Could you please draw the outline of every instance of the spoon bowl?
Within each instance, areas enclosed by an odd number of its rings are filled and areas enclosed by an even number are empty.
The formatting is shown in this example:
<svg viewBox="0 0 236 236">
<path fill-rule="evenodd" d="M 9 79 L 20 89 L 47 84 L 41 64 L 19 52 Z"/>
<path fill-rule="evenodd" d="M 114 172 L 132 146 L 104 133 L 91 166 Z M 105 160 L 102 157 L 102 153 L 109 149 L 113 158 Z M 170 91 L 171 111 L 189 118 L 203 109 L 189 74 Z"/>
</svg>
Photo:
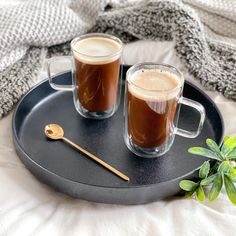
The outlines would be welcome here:
<svg viewBox="0 0 236 236">
<path fill-rule="evenodd" d="M 56 124 L 48 124 L 47 126 L 46 124 L 44 131 L 45 135 L 51 139 L 56 140 L 62 139 L 64 135 L 64 131 L 62 127 L 60 125 Z"/>
</svg>

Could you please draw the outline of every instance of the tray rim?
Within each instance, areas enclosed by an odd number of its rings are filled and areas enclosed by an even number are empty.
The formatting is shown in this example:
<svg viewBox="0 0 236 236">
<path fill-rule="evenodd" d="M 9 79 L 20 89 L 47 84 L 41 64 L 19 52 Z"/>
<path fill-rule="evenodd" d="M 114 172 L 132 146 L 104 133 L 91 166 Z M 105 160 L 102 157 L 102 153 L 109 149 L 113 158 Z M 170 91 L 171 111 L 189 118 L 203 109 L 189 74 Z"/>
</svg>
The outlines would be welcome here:
<svg viewBox="0 0 236 236">
<path fill-rule="evenodd" d="M 17 134 L 15 124 L 16 114 L 22 102 L 32 92 L 43 84 L 47 82 L 48 82 L 48 78 L 42 80 L 37 83 L 24 95 L 22 97 L 15 107 L 14 112 L 12 118 L 12 125 L 13 141 L 16 148 L 16 151 L 18 156 L 24 164 L 24 160 L 22 160 L 21 154 L 17 152 L 20 150 L 24 156 L 25 157 L 36 166 L 43 171 L 47 172 L 47 174 L 52 175 L 58 178 L 62 178 L 64 180 L 74 183 L 87 186 L 99 188 L 114 189 L 120 189 L 143 188 L 150 187 L 154 186 L 158 184 L 163 184 L 180 180 L 186 177 L 187 176 L 193 175 L 199 168 L 200 170 L 200 166 L 187 173 L 186 174 L 169 180 L 163 181 L 156 183 L 140 185 L 124 186 L 105 186 L 80 182 L 71 179 L 55 173 L 47 169 L 39 164 L 34 160 L 25 152 L 24 148 L 21 144 L 20 140 Z M 221 138 L 219 144 L 220 145 L 222 144 L 225 131 L 225 126 L 224 122 L 223 117 L 219 109 L 213 100 L 201 89 L 195 85 L 191 82 L 186 80 L 184 80 L 184 84 L 186 83 L 195 89 L 204 96 L 208 100 L 209 100 L 214 107 L 218 114 L 222 127 L 222 133 Z M 71 72 L 72 71 L 68 70 L 60 73 L 58 73 L 52 76 L 52 78 L 58 77 Z M 62 91 L 53 90 L 53 94 L 58 93 L 64 93 L 66 92 Z M 122 65 L 123 69 L 128 68 L 132 65 Z"/>
</svg>

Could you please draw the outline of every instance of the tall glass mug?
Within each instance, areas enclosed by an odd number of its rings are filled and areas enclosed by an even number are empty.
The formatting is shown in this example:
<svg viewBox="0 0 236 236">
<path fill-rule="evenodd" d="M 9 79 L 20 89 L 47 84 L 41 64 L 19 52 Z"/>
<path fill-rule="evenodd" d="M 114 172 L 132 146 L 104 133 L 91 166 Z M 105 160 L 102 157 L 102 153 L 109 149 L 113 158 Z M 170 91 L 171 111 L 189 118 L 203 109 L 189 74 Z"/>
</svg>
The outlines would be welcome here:
<svg viewBox="0 0 236 236">
<path fill-rule="evenodd" d="M 126 80 L 125 103 L 124 111 L 125 115 L 125 126 L 124 139 L 127 146 L 132 152 L 141 157 L 154 157 L 161 156 L 169 150 L 173 143 L 175 134 L 189 138 L 193 138 L 199 135 L 204 123 L 205 115 L 205 109 L 201 104 L 195 101 L 182 97 L 184 81 L 183 75 L 177 69 L 170 65 L 147 63 L 143 63 L 131 67 L 127 72 Z M 183 104 L 195 108 L 200 114 L 200 119 L 198 129 L 194 132 L 176 128 L 179 114 L 177 104 Z"/>
<path fill-rule="evenodd" d="M 122 49 L 123 46 L 121 40 L 111 35 L 98 33 L 93 33 L 91 34 L 87 34 L 76 38 L 71 42 L 72 62 L 72 86 L 55 84 L 52 80 L 51 75 L 51 65 L 53 61 L 55 64 L 58 57 L 49 59 L 48 62 L 48 76 L 51 87 L 57 90 L 69 91 L 73 92 L 74 105 L 77 110 L 82 116 L 87 118 L 102 119 L 107 118 L 113 115 L 119 106 L 121 86 L 119 71 L 120 71 L 120 64 Z"/>
</svg>

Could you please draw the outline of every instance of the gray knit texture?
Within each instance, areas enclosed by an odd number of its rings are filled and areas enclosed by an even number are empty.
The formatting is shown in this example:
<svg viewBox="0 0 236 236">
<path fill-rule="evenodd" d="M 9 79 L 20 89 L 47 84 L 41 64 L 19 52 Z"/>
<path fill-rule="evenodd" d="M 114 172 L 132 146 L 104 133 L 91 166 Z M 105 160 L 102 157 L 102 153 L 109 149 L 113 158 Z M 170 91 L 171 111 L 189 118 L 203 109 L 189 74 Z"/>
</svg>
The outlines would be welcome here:
<svg viewBox="0 0 236 236">
<path fill-rule="evenodd" d="M 180 58 L 190 73 L 206 87 L 212 90 L 216 90 L 220 92 L 226 97 L 236 100 L 236 49 L 213 41 L 205 36 L 203 28 L 200 22 L 194 13 L 188 7 L 172 2 L 160 2 L 152 1 L 140 6 L 135 6 L 120 10 L 105 13 L 101 15 L 92 31 L 99 31 L 117 35 L 126 42 L 142 39 L 159 40 L 174 40 L 175 44 L 176 55 Z"/>
<path fill-rule="evenodd" d="M 202 24 L 195 13 L 188 7 L 179 3 L 164 1 L 144 1 L 138 4 L 123 7 L 102 12 L 105 6 L 106 1 L 102 2 L 93 0 L 88 7 L 88 1 L 78 0 L 74 0 L 70 6 L 64 4 L 64 1 L 52 1 L 40 0 L 38 1 L 32 1 L 30 6 L 25 3 L 25 6 L 14 10 L 19 13 L 22 11 L 26 14 L 32 17 L 26 19 L 28 29 L 27 30 L 22 26 L 19 31 L 15 30 L 17 44 L 9 51 L 11 44 L 6 39 L 5 46 L 1 46 L 0 51 L 1 56 L 0 65 L 0 118 L 7 114 L 19 100 L 32 86 L 36 82 L 35 78 L 41 67 L 45 52 L 48 51 L 48 55 L 63 54 L 69 54 L 69 41 L 76 36 L 88 32 L 104 32 L 115 35 L 121 38 L 124 42 L 128 42 L 141 39 L 162 40 L 173 40 L 175 43 L 176 54 L 181 60 L 189 72 L 207 88 L 218 91 L 228 98 L 236 100 L 236 52 L 235 47 L 212 40 L 205 35 Z M 14 48 L 19 49 L 12 61 L 6 60 L 7 56 L 15 53 Z M 32 35 L 24 35 L 24 32 L 31 32 L 33 29 L 35 33 Z M 35 16 L 39 24 L 31 23 L 35 22 Z M 76 10 L 72 10 L 73 6 L 77 6 Z M 4 35 L 0 33 L 0 41 Z M 27 39 L 28 44 L 24 43 Z M 59 35 L 55 36 L 59 31 Z M 5 34 L 10 33 L 6 31 Z"/>
<path fill-rule="evenodd" d="M 68 42 L 78 35 L 86 33 L 95 22 L 99 12 L 103 11 L 108 0 L 28 0 L 16 6 L 0 9 L 0 98 L 0 118 L 8 114 L 23 95 L 36 83 L 38 74 L 43 64 L 48 47 Z"/>
</svg>

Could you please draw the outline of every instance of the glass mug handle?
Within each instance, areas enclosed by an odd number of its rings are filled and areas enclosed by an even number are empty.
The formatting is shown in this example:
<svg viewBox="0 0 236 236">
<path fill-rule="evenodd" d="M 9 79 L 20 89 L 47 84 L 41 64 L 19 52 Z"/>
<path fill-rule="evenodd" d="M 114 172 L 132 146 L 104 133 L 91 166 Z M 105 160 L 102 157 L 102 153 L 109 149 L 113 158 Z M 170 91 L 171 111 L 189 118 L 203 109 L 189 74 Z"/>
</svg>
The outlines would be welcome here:
<svg viewBox="0 0 236 236">
<path fill-rule="evenodd" d="M 70 61 L 71 63 L 71 68 L 73 69 L 73 61 L 71 56 L 56 56 L 58 57 L 53 57 L 47 60 L 46 66 L 49 82 L 50 85 L 53 89 L 63 91 L 73 91 L 74 89 L 74 85 L 62 85 L 54 83 L 51 74 L 51 66 L 52 64 L 57 62 L 61 60 L 65 61 L 65 59 Z M 73 70 L 72 71 L 72 76 L 73 74 Z"/>
<path fill-rule="evenodd" d="M 198 127 L 199 128 L 195 131 L 189 131 L 175 127 L 174 133 L 181 136 L 188 138 L 194 138 L 198 136 L 202 129 L 205 118 L 205 110 L 203 106 L 199 103 L 190 99 L 183 97 L 181 97 L 178 102 L 178 103 L 189 106 L 197 110 L 200 114 L 200 119 Z"/>
</svg>

